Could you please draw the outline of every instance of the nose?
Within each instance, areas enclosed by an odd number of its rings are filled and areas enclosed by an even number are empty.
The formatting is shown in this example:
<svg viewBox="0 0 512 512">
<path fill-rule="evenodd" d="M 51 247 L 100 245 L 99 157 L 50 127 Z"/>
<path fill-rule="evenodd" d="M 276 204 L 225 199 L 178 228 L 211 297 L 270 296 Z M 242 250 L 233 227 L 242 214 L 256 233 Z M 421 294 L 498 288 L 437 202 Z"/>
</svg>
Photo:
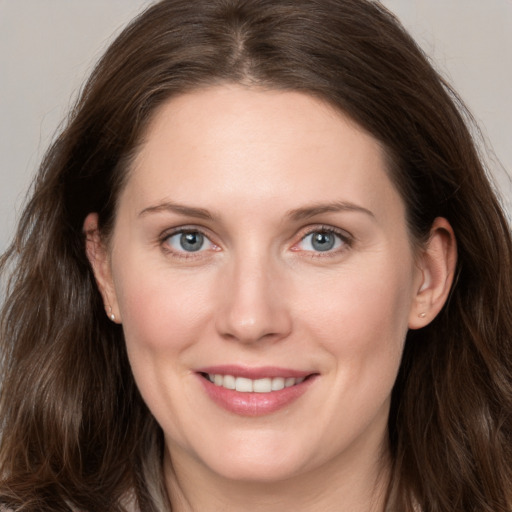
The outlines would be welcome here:
<svg viewBox="0 0 512 512">
<path fill-rule="evenodd" d="M 220 288 L 219 307 L 217 313 L 217 330 L 223 338 L 233 340 L 247 344 L 265 341 L 275 341 L 285 338 L 290 334 L 292 327 L 292 319 L 286 298 L 287 294 L 283 273 L 265 257 L 254 257 L 238 262 L 234 262 L 223 276 Z"/>
</svg>

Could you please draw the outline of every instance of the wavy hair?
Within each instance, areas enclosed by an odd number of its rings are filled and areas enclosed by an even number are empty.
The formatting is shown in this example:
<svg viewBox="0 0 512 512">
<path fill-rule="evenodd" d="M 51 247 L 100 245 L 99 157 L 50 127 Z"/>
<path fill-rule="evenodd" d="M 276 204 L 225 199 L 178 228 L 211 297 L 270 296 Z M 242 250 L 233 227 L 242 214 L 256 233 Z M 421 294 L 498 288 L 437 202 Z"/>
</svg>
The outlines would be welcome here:
<svg viewBox="0 0 512 512">
<path fill-rule="evenodd" d="M 99 213 L 100 232 L 106 237 L 111 233 L 118 197 L 146 126 L 159 107 L 173 96 L 215 83 L 238 83 L 273 89 L 300 91 L 326 101 L 357 122 L 384 146 L 389 160 L 389 173 L 404 201 L 412 241 L 425 242 L 434 218 L 446 217 L 454 229 L 458 246 L 457 277 L 447 304 L 431 325 L 407 335 L 403 360 L 393 394 L 388 428 L 393 465 L 387 509 L 402 512 L 511 512 L 512 506 L 512 247 L 510 228 L 488 179 L 471 133 L 473 121 L 463 104 L 392 14 L 378 3 L 363 0 L 166 0 L 149 7 L 119 35 L 96 66 L 65 126 L 43 160 L 13 242 L 0 261 L 3 273 L 10 276 L 1 317 L 2 386 L 0 396 L 0 501 L 16 511 L 125 510 L 125 500 L 130 491 L 144 512 L 170 510 L 161 475 L 162 433 L 138 393 L 129 366 L 121 328 L 108 321 L 85 252 L 84 219 L 90 211 Z"/>
</svg>

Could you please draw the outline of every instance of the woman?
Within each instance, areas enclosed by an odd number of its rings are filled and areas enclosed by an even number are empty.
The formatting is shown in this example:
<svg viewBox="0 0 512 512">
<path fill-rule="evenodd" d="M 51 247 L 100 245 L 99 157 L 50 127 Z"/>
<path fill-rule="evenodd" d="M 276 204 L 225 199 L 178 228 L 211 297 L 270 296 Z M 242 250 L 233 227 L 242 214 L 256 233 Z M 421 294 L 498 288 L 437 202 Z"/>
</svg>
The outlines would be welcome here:
<svg viewBox="0 0 512 512">
<path fill-rule="evenodd" d="M 489 184 L 465 122 L 468 113 L 391 14 L 373 2 L 361 0 L 167 0 L 148 9 L 119 36 L 97 66 L 65 129 L 44 160 L 13 245 L 1 261 L 14 267 L 2 318 L 3 384 L 2 392 L 1 499 L 10 510 L 190 510 L 511 511 L 511 396 L 512 287 L 510 229 Z"/>
</svg>

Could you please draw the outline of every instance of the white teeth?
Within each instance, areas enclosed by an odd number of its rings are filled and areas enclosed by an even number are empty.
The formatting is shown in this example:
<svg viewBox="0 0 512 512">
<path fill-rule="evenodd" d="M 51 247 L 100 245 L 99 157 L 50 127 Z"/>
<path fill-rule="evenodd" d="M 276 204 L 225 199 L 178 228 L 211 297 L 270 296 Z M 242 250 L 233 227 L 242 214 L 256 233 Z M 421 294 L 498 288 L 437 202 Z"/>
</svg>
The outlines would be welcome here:
<svg viewBox="0 0 512 512">
<path fill-rule="evenodd" d="M 272 379 L 268 378 L 264 378 L 262 379 L 258 379 L 253 381 L 253 390 L 254 392 L 265 393 L 272 391 Z"/>
<path fill-rule="evenodd" d="M 217 386 L 223 387 L 227 389 L 243 392 L 269 393 L 273 391 L 278 391 L 283 389 L 286 387 L 290 387 L 299 384 L 305 380 L 305 377 L 297 378 L 282 378 L 284 377 L 266 378 L 258 379 L 254 380 L 242 377 L 235 377 L 230 375 L 212 374 L 208 374 L 208 379 Z"/>
<path fill-rule="evenodd" d="M 295 383 L 295 378 L 286 378 L 284 384 L 286 388 L 289 387 L 293 386 Z"/>
<path fill-rule="evenodd" d="M 240 392 L 252 392 L 253 390 L 253 381 L 250 379 L 245 378 L 241 377 L 237 377 L 235 383 L 236 381 L 235 389 Z"/>
<path fill-rule="evenodd" d="M 221 385 L 222 386 L 228 389 L 234 390 L 236 388 L 236 384 L 235 379 L 234 377 L 230 375 L 227 375 L 223 377 L 223 381 Z"/>
<path fill-rule="evenodd" d="M 279 377 L 272 379 L 271 386 L 272 391 L 276 391 L 279 390 L 284 389 L 285 383 L 285 379 L 280 377 Z"/>
</svg>

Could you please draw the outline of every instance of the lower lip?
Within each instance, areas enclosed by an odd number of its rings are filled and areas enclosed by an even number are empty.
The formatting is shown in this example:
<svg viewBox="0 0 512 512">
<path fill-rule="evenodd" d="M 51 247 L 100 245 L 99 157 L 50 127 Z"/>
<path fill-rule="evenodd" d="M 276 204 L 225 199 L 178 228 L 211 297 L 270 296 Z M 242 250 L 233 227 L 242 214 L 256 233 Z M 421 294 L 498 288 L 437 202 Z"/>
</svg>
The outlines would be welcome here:
<svg viewBox="0 0 512 512">
<path fill-rule="evenodd" d="M 227 389 L 221 386 L 217 386 L 202 375 L 198 374 L 200 380 L 208 396 L 218 405 L 228 411 L 238 415 L 251 417 L 267 415 L 287 407 L 295 401 L 305 393 L 315 379 L 315 376 L 311 376 L 299 384 L 277 391 L 272 391 L 268 393 L 243 392 Z"/>
</svg>

